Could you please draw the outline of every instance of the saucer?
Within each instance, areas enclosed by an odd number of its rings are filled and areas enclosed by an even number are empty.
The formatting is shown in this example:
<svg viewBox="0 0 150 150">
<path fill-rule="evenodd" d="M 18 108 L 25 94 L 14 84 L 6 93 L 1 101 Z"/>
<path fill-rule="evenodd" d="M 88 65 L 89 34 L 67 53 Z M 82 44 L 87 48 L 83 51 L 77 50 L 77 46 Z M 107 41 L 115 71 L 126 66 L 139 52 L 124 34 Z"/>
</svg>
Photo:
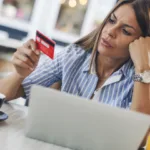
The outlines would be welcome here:
<svg viewBox="0 0 150 150">
<path fill-rule="evenodd" d="M 8 115 L 1 111 L 0 112 L 0 122 L 6 120 L 8 117 Z"/>
</svg>

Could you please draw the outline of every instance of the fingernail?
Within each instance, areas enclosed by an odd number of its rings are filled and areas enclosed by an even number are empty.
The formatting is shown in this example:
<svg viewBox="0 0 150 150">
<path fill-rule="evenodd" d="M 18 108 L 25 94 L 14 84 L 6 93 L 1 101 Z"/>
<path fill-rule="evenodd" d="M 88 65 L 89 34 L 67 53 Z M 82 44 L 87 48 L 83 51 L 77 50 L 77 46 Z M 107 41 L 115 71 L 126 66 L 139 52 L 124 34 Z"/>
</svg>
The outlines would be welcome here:
<svg viewBox="0 0 150 150">
<path fill-rule="evenodd" d="M 37 49 L 35 52 L 38 56 L 40 53 Z"/>
<path fill-rule="evenodd" d="M 36 50 L 32 47 L 31 46 L 32 51 L 34 51 Z"/>
</svg>

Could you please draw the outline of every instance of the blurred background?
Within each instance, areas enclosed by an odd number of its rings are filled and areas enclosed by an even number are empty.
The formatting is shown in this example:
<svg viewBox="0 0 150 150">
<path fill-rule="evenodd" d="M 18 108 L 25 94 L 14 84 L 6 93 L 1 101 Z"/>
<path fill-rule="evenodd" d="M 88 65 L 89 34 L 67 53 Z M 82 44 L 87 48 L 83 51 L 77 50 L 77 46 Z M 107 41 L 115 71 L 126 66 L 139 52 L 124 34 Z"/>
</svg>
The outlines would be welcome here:
<svg viewBox="0 0 150 150">
<path fill-rule="evenodd" d="M 31 38 L 35 39 L 35 33 L 37 29 L 56 42 L 56 46 L 55 51 L 56 53 L 62 50 L 66 45 L 75 41 L 90 32 L 100 24 L 111 9 L 115 4 L 118 0 L 0 0 L 0 78 L 1 78 L 7 75 L 11 72 L 13 68 L 11 62 L 12 55 L 16 50 L 16 48 L 26 41 Z"/>
</svg>

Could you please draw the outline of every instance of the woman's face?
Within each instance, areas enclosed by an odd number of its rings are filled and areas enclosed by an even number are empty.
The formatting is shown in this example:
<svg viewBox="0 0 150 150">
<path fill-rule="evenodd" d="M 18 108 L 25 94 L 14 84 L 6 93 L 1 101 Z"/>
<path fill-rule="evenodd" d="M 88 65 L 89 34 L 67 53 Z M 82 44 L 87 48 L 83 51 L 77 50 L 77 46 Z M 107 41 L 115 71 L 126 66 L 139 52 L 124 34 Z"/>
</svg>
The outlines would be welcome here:
<svg viewBox="0 0 150 150">
<path fill-rule="evenodd" d="M 98 50 L 102 56 L 103 55 L 104 55 L 108 57 L 115 58 L 113 59 L 129 58 L 129 52 L 128 47 L 129 49 L 129 44 L 135 40 L 135 39 L 139 38 L 142 34 L 141 30 L 136 19 L 135 13 L 133 9 L 130 5 L 127 4 L 120 7 L 113 13 L 111 15 L 104 27 L 98 44 Z"/>
</svg>

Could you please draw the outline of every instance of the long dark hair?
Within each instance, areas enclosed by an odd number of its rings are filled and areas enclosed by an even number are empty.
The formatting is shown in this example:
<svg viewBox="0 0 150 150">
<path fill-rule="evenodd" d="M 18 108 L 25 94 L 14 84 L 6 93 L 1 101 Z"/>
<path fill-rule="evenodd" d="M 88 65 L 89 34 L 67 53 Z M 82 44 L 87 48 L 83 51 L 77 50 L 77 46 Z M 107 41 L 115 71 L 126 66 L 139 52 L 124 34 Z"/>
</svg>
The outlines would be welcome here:
<svg viewBox="0 0 150 150">
<path fill-rule="evenodd" d="M 105 19 L 101 25 L 90 33 L 84 37 L 74 43 L 82 47 L 83 49 L 88 50 L 92 48 L 92 59 L 91 64 L 93 61 L 95 52 L 97 51 L 97 48 L 100 36 L 101 36 L 101 33 L 105 25 L 110 17 L 110 16 L 116 9 L 125 4 L 130 4 L 132 7 L 135 13 L 137 21 L 141 29 L 143 37 L 150 36 L 150 23 L 149 14 L 150 4 L 150 0 L 120 0 L 116 5 L 110 12 Z"/>
</svg>

